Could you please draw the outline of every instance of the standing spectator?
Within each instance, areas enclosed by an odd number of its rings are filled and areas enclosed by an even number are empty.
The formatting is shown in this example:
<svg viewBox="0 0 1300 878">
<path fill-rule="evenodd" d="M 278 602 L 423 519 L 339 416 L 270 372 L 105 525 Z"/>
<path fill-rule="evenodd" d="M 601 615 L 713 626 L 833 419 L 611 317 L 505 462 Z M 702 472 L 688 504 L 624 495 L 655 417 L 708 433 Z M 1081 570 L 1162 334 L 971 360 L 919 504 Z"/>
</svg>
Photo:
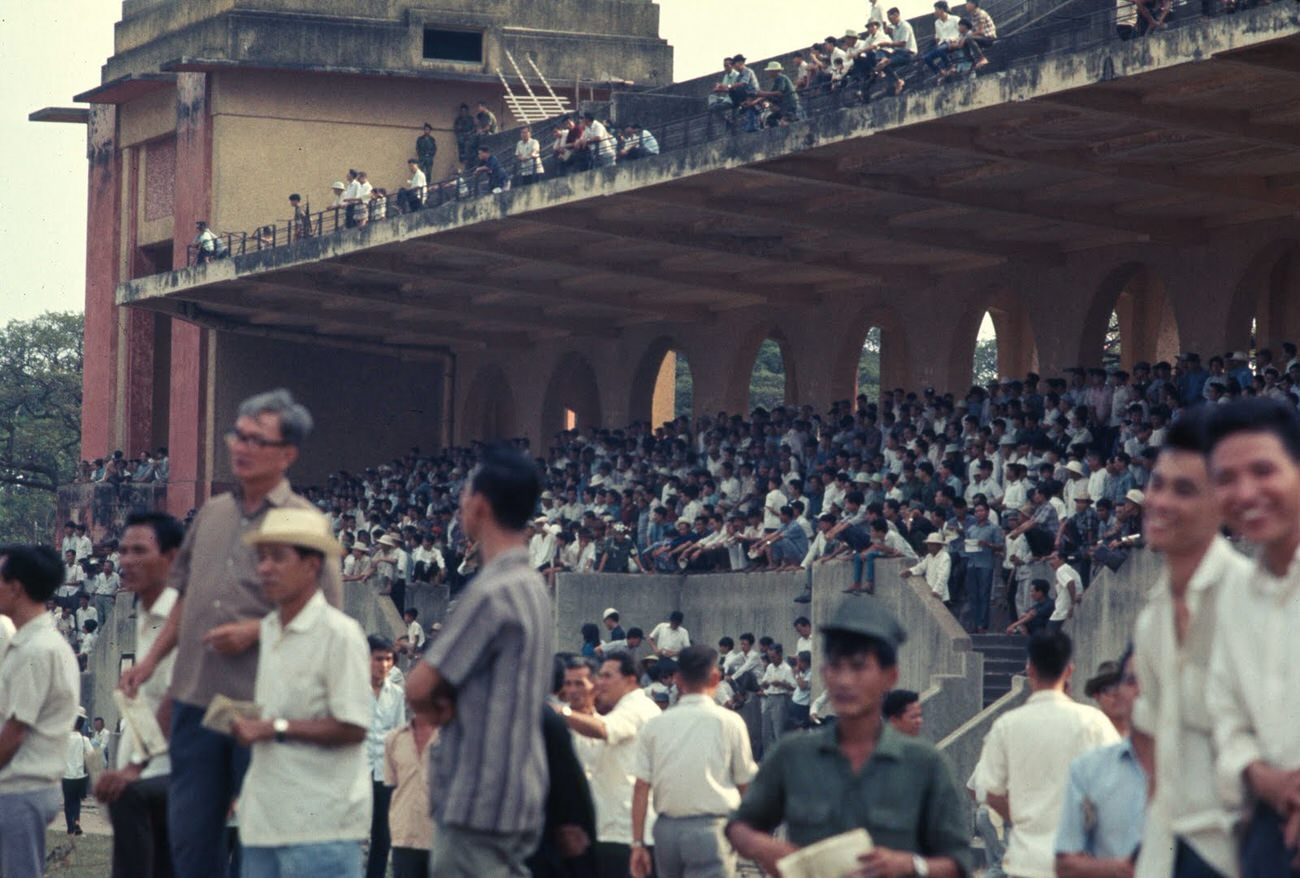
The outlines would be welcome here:
<svg viewBox="0 0 1300 878">
<path fill-rule="evenodd" d="M 912 690 L 896 689 L 889 692 L 883 701 L 882 714 L 892 727 L 903 734 L 913 737 L 919 736 L 923 726 L 923 711 L 919 698 L 919 694 Z"/>
<path fill-rule="evenodd" d="M 255 395 L 241 402 L 234 425 L 225 435 L 237 487 L 208 501 L 196 514 L 172 568 L 169 583 L 179 594 L 167 623 L 144 658 L 124 673 L 120 686 L 133 697 L 176 649 L 170 696 L 173 700 L 170 741 L 171 769 L 168 797 L 169 838 L 176 873 L 186 876 L 223 876 L 227 874 L 226 821 L 230 803 L 238 796 L 249 759 L 247 747 L 201 725 L 210 702 L 218 693 L 234 700 L 253 700 L 263 619 L 272 607 L 260 586 L 253 551 L 241 543 L 241 536 L 259 527 L 271 510 L 310 507 L 309 501 L 293 492 L 286 477 L 313 425 L 310 413 L 284 389 Z M 326 564 L 320 570 L 322 592 L 333 607 L 341 602 L 342 588 L 337 564 Z"/>
<path fill-rule="evenodd" d="M 425 122 L 423 126 L 423 132 L 417 139 L 415 144 L 418 168 L 422 173 L 427 181 L 433 179 L 433 167 L 437 152 L 437 144 L 431 123 Z"/>
<path fill-rule="evenodd" d="M 83 835 L 80 821 L 82 801 L 88 793 L 88 758 L 96 754 L 90 739 L 85 735 L 87 719 L 84 708 L 78 708 L 78 714 L 72 730 L 65 736 L 64 765 L 62 781 L 63 808 L 68 835 Z"/>
<path fill-rule="evenodd" d="M 784 650 L 782 644 L 774 643 L 768 649 L 769 664 L 764 671 L 760 682 L 761 708 L 761 752 L 765 754 L 771 751 L 777 741 L 785 732 L 792 694 L 796 688 L 795 678 L 791 668 L 784 660 Z"/>
<path fill-rule="evenodd" d="M 605 658 L 596 679 L 596 706 L 602 713 L 586 715 L 570 709 L 561 711 L 571 730 L 577 734 L 603 743 L 591 772 L 591 790 L 596 810 L 596 842 L 593 846 L 596 878 L 627 878 L 633 842 L 653 835 L 654 809 L 647 810 L 641 839 L 634 839 L 631 808 L 637 768 L 637 738 L 650 719 L 660 716 L 662 712 L 639 685 L 637 667 L 630 654 L 619 652 Z"/>
<path fill-rule="evenodd" d="M 796 655 L 796 666 L 793 671 L 795 689 L 791 696 L 790 712 L 786 724 L 788 730 L 808 728 L 810 714 L 812 687 L 812 652 L 808 650 L 799 650 Z"/>
<path fill-rule="evenodd" d="M 96 621 L 101 629 L 106 625 L 114 606 L 117 593 L 120 588 L 120 578 L 112 561 L 105 559 L 101 570 L 91 581 L 90 591 L 96 612 Z"/>
<path fill-rule="evenodd" d="M 530 126 L 523 126 L 520 131 L 520 138 L 515 147 L 516 181 L 521 185 L 530 185 L 538 180 L 544 172 L 544 168 L 540 155 L 540 144 L 532 135 Z"/>
<path fill-rule="evenodd" d="M 364 744 L 372 713 L 364 635 L 356 620 L 328 605 L 320 589 L 322 566 L 337 564 L 342 552 L 325 517 L 313 509 L 283 508 L 268 511 L 258 530 L 244 534 L 241 541 L 255 549 L 262 590 L 276 608 L 260 622 L 260 637 L 268 646 L 258 659 L 254 697 L 262 712 L 260 718 L 235 718 L 231 731 L 238 742 L 253 751 L 238 805 L 243 878 L 271 878 L 325 874 L 342 878 L 360 878 L 361 844 L 368 831 L 370 796 Z M 310 807 L 308 819 L 298 809 Z"/>
<path fill-rule="evenodd" d="M 930 743 L 903 735 L 883 721 L 881 702 L 897 681 L 897 649 L 906 636 L 896 618 L 872 597 L 845 599 L 824 628 L 825 640 L 821 672 L 838 721 L 805 735 L 788 736 L 765 759 L 727 828 L 727 835 L 741 856 L 755 860 L 767 874 L 777 874 L 776 861 L 798 849 L 860 826 L 869 832 L 876 847 L 861 858 L 863 874 L 899 876 L 912 875 L 952 878 L 969 873 L 969 831 L 958 789 L 945 760 Z M 783 821 L 787 826 L 787 841 L 770 835 Z"/>
<path fill-rule="evenodd" d="M 648 639 L 654 654 L 662 658 L 675 658 L 682 650 L 691 645 L 689 632 L 682 625 L 685 616 L 679 611 L 673 611 L 669 614 L 668 621 L 659 623 L 650 633 Z"/>
<path fill-rule="evenodd" d="M 389 821 L 389 810 L 391 789 L 385 778 L 384 754 L 385 738 L 405 721 L 405 703 L 402 688 L 390 681 L 389 676 L 394 667 L 395 659 L 392 643 L 382 636 L 370 635 L 368 639 L 370 680 L 372 712 L 366 735 L 366 754 L 372 777 L 373 804 L 369 837 L 370 841 L 365 878 L 384 878 L 387 868 L 391 839 Z"/>
<path fill-rule="evenodd" d="M 293 212 L 292 216 L 290 236 L 292 240 L 311 237 L 313 233 L 310 205 L 304 203 L 299 193 L 291 193 L 287 199 Z M 168 468 L 164 449 L 160 449 L 154 468 L 154 481 L 164 482 L 167 480 Z"/>
<path fill-rule="evenodd" d="M 167 793 L 170 758 L 167 753 L 150 753 L 130 720 L 124 726 L 119 743 L 115 770 L 105 772 L 95 783 L 95 798 L 106 804 L 113 831 L 113 857 L 112 878 L 170 878 L 173 872 L 168 844 Z M 136 596 L 136 652 L 147 654 L 166 625 L 178 593 L 167 585 L 169 572 L 185 535 L 179 522 L 164 513 L 134 513 L 127 518 L 121 541 L 122 577 L 124 589 Z M 137 697 L 164 726 L 173 706 L 166 692 L 171 682 L 174 654 L 164 660 L 150 680 L 141 687 Z"/>
<path fill-rule="evenodd" d="M 403 619 L 407 626 L 407 635 L 411 648 L 417 653 L 422 651 L 426 640 L 423 629 L 418 621 L 419 613 L 418 608 L 410 607 L 403 612 Z"/>
<path fill-rule="evenodd" d="M 1218 505 L 1227 527 L 1261 550 L 1248 577 L 1227 581 L 1217 603 L 1226 610 L 1215 630 L 1207 692 L 1208 715 L 1213 730 L 1220 797 L 1229 808 L 1252 808 L 1240 839 L 1239 859 L 1243 876 L 1294 876 L 1300 823 L 1300 751 L 1298 747 L 1295 694 L 1300 691 L 1300 662 L 1295 661 L 1296 630 L 1300 630 L 1300 597 L 1294 560 L 1300 545 L 1300 417 L 1293 406 L 1267 398 L 1253 398 L 1218 407 L 1209 415 L 1210 473 Z"/>
<path fill-rule="evenodd" d="M 458 160 L 461 165 L 465 165 L 475 153 L 477 145 L 474 138 L 475 123 L 467 104 L 463 103 L 458 106 L 457 114 L 453 122 L 453 133 L 457 142 L 458 154 Z"/>
<path fill-rule="evenodd" d="M 620 615 L 616 608 L 610 607 L 605 610 L 602 615 L 602 623 L 607 631 L 611 641 L 624 639 L 626 635 L 620 624 Z"/>
<path fill-rule="evenodd" d="M 413 157 L 408 159 L 408 167 L 410 175 L 404 187 L 398 190 L 398 208 L 406 212 L 418 211 L 423 205 L 427 188 L 428 175 L 423 170 L 419 159 Z"/>
<path fill-rule="evenodd" d="M 997 719 L 985 739 L 981 756 L 972 778 L 971 787 L 986 791 L 988 806 L 1013 825 L 1002 867 L 1011 878 L 1037 878 L 1054 874 L 1055 863 L 1054 841 L 1064 799 L 1070 763 L 1078 756 L 1094 748 L 1119 741 L 1119 736 L 1111 722 L 1098 709 L 1073 702 L 1065 691 L 1072 673 L 1070 638 L 1059 631 L 1030 639 L 1027 672 L 1032 693 L 1027 702 Z"/>
<path fill-rule="evenodd" d="M 553 638 L 551 614 L 542 577 L 529 564 L 523 531 L 541 490 L 534 463 L 511 447 L 489 446 L 462 491 L 459 516 L 467 536 L 477 544 L 482 565 L 470 587 L 461 594 L 455 611 L 407 680 L 407 698 L 413 710 L 430 715 L 443 728 L 430 783 L 436 825 L 430 871 L 441 878 L 518 875 L 540 839 L 547 782 L 544 742 L 538 720 L 546 692 Z M 446 717 L 451 698 L 455 699 L 454 717 Z"/>
<path fill-rule="evenodd" d="M 934 597 L 946 604 L 950 601 L 948 584 L 952 563 L 945 540 L 939 533 L 932 533 L 926 536 L 924 543 L 928 553 L 916 565 L 901 571 L 901 577 L 906 578 L 914 576 L 923 577 Z"/>
<path fill-rule="evenodd" d="M 75 549 L 69 549 L 64 552 L 63 578 L 54 595 L 57 605 L 76 611 L 79 605 L 79 597 L 84 593 L 85 569 L 77 558 Z"/>
<path fill-rule="evenodd" d="M 1147 777 L 1134 751 L 1133 743 L 1126 736 L 1120 742 L 1094 749 L 1079 756 L 1071 763 L 1055 840 L 1056 874 L 1062 878 L 1083 878 L 1094 875 L 1132 875 L 1133 864 L 1140 850 L 1144 849 L 1143 830 L 1147 807 Z M 1132 669 L 1132 652 L 1127 652 L 1120 661 L 1103 663 L 1111 672 L 1099 691 L 1113 724 L 1126 729 L 1138 688 Z M 1195 872 L 1164 872 L 1163 875 L 1210 874 L 1203 870 Z"/>
<path fill-rule="evenodd" d="M 1072 618 L 1076 606 L 1082 602 L 1083 596 L 1082 582 L 1077 571 L 1072 567 L 1056 552 L 1047 558 L 1049 566 L 1055 571 L 1054 580 L 1054 609 L 1049 622 L 1049 628 L 1058 633 L 1068 619 Z"/>
<path fill-rule="evenodd" d="M 59 779 L 63 776 L 69 731 L 78 720 L 79 677 L 71 650 L 55 629 L 45 605 L 62 579 L 58 554 L 47 546 L 0 546 L 0 620 L 13 623 L 0 625 L 0 719 L 0 838 L 0 874 L 30 877 L 44 873 L 46 829 L 59 809 Z"/>
<path fill-rule="evenodd" d="M 495 155 L 492 154 L 489 147 L 480 144 L 477 150 L 478 162 L 474 169 L 475 180 L 485 179 L 490 187 L 493 193 L 500 193 L 509 185 L 509 175 Z"/>
<path fill-rule="evenodd" d="M 637 737 L 632 806 L 632 846 L 629 870 L 634 878 L 644 878 L 651 873 L 651 856 L 646 845 L 646 820 L 651 794 L 658 817 L 653 827 L 654 869 L 659 878 L 683 878 L 700 875 L 732 876 L 735 868 L 734 855 L 724 834 L 728 815 L 735 810 L 756 771 L 744 723 L 737 714 L 716 704 L 713 697 L 721 678 L 715 649 L 700 645 L 686 648 L 678 657 L 678 679 L 681 692 L 676 708 L 648 721 Z"/>
<path fill-rule="evenodd" d="M 974 506 L 975 522 L 965 527 L 965 551 L 967 567 L 966 579 L 969 605 L 968 624 L 976 633 L 987 633 L 990 622 L 990 608 L 993 576 L 995 569 L 995 551 L 1002 551 L 1004 544 L 1004 532 L 989 520 L 989 505 L 985 502 L 977 502 Z"/>
<path fill-rule="evenodd" d="M 1252 564 L 1218 533 L 1222 520 L 1214 499 L 1196 415 L 1185 414 L 1172 427 L 1158 455 L 1145 496 L 1147 511 L 1143 534 L 1150 548 L 1164 555 L 1163 571 L 1136 623 L 1134 669 L 1141 688 L 1133 712 L 1133 749 L 1155 786 L 1136 874 L 1142 878 L 1186 874 L 1197 865 L 1227 876 L 1237 871 L 1232 814 L 1216 795 L 1215 754 L 1205 689 L 1215 631 L 1233 609 L 1221 601 L 1229 583 L 1248 580 Z"/>
<path fill-rule="evenodd" d="M 201 265 L 209 262 L 221 255 L 219 251 L 220 240 L 216 234 L 210 229 L 205 221 L 200 220 L 195 222 L 196 235 L 192 244 L 196 252 L 196 264 Z"/>
<path fill-rule="evenodd" d="M 428 773 L 431 747 L 439 732 L 424 716 L 416 714 L 404 725 L 391 732 L 384 741 L 384 783 L 390 788 L 388 819 L 392 844 L 392 878 L 429 878 L 429 859 L 434 827 L 429 805 Z"/>
</svg>

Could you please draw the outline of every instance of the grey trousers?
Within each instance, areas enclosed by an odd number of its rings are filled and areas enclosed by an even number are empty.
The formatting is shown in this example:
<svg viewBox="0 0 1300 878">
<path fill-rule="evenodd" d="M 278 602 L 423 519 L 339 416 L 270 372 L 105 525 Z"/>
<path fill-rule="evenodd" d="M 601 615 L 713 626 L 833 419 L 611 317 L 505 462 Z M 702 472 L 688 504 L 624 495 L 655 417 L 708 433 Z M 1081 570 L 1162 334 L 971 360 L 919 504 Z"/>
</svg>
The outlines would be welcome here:
<svg viewBox="0 0 1300 878">
<path fill-rule="evenodd" d="M 540 839 L 540 830 L 516 833 L 493 833 L 436 823 L 430 862 L 430 874 L 442 878 L 527 878 L 530 874 L 524 862 L 537 847 Z"/>
<path fill-rule="evenodd" d="M 736 866 L 736 856 L 725 836 L 726 816 L 704 816 L 676 818 L 660 815 L 653 828 L 655 866 L 659 878 L 733 878 Z"/>
<path fill-rule="evenodd" d="M 0 876 L 39 876 L 45 872 L 46 830 L 60 810 L 62 799 L 60 788 L 55 785 L 44 789 L 20 793 L 0 794 L 0 868 Z"/>
<path fill-rule="evenodd" d="M 783 695 L 768 695 L 761 698 L 762 722 L 762 742 L 764 754 L 768 753 L 785 730 L 787 715 L 791 699 L 789 694 Z"/>
</svg>

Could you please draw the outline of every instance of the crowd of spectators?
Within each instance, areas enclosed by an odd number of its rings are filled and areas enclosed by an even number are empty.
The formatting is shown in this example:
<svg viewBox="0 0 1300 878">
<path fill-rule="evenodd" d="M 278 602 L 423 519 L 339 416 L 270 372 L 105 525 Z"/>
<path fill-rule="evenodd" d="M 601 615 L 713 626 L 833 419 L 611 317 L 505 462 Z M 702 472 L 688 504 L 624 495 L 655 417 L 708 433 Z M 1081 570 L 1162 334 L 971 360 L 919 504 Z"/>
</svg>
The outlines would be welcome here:
<svg viewBox="0 0 1300 878">
<path fill-rule="evenodd" d="M 139 453 L 134 460 L 127 458 L 120 448 L 105 457 L 82 461 L 74 478 L 74 483 L 106 483 L 111 485 L 160 483 L 164 485 L 168 481 L 170 464 L 167 447 L 160 447 L 156 450 L 146 450 Z"/>
</svg>

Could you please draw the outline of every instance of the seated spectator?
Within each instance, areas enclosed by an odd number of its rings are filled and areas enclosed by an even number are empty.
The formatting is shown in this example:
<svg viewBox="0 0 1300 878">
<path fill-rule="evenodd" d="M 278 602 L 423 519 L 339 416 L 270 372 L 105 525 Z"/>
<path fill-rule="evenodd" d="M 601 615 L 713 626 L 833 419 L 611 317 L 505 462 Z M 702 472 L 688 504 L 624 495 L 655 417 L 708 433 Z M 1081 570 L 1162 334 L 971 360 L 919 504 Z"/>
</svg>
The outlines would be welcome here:
<svg viewBox="0 0 1300 878">
<path fill-rule="evenodd" d="M 634 123 L 625 127 L 623 145 L 619 153 L 619 160 L 635 160 L 650 156 L 658 155 L 660 150 L 659 144 L 653 134 L 638 124 Z"/>
<path fill-rule="evenodd" d="M 1028 610 L 1009 625 L 1006 630 L 1008 634 L 1025 634 L 1031 637 L 1047 630 L 1054 607 L 1054 603 L 1050 596 L 1050 583 L 1043 579 L 1035 579 L 1031 584 L 1031 604 Z"/>
<path fill-rule="evenodd" d="M 802 118 L 799 98 L 793 82 L 784 73 L 782 64 L 778 61 L 769 61 L 764 71 L 772 74 L 770 90 L 757 92 L 760 97 L 771 98 L 773 105 L 773 110 L 768 118 L 768 127 L 785 126 Z"/>
<path fill-rule="evenodd" d="M 986 66 L 988 62 L 984 50 L 990 47 L 997 39 L 996 25 L 988 12 L 981 8 L 981 0 L 966 0 L 965 4 L 966 14 L 965 18 L 970 28 L 961 38 L 959 47 L 964 52 L 976 71 Z"/>
<path fill-rule="evenodd" d="M 947 0 L 937 0 L 934 4 L 934 46 L 923 57 L 923 61 L 931 71 L 943 78 L 950 67 L 950 54 L 959 48 L 961 40 L 957 19 L 950 14 Z"/>
<path fill-rule="evenodd" d="M 881 49 L 889 52 L 876 63 L 876 72 L 882 76 L 888 75 L 893 77 L 895 81 L 893 92 L 896 95 L 901 93 L 905 86 L 905 82 L 898 72 L 913 61 L 917 53 L 917 43 L 911 26 L 901 15 L 898 7 L 889 9 L 888 15 L 889 25 L 887 29 L 889 40 L 881 43 Z"/>
<path fill-rule="evenodd" d="M 413 212 L 422 208 L 427 188 L 427 179 L 418 159 L 413 157 L 408 159 L 408 167 L 410 175 L 404 187 L 400 188 L 397 195 L 397 207 L 404 212 Z"/>
<path fill-rule="evenodd" d="M 556 158 L 556 173 L 561 176 L 571 172 L 588 170 L 590 166 L 590 154 L 586 146 L 583 127 L 573 117 L 565 117 L 558 131 L 554 151 Z"/>
</svg>

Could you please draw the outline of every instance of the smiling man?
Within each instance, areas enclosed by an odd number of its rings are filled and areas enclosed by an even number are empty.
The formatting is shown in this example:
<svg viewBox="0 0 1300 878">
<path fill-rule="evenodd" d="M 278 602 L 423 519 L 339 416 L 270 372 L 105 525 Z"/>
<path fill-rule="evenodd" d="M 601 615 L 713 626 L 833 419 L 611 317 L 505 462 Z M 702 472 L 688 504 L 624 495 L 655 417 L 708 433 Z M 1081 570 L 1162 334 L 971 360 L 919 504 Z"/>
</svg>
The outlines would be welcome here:
<svg viewBox="0 0 1300 878">
<path fill-rule="evenodd" d="M 1219 510 L 1230 529 L 1261 550 L 1249 574 L 1227 581 L 1219 603 L 1225 610 L 1215 632 L 1206 698 L 1214 739 L 1220 796 L 1231 805 L 1255 808 L 1240 839 L 1239 859 L 1242 874 L 1258 878 L 1295 875 L 1300 866 L 1297 842 L 1300 837 L 1300 720 L 1300 638 L 1300 564 L 1300 417 L 1293 406 L 1267 398 L 1251 398 L 1216 408 L 1207 425 L 1211 478 Z"/>
<path fill-rule="evenodd" d="M 944 759 L 930 743 L 903 734 L 882 719 L 882 701 L 898 682 L 897 649 L 906 636 L 898 620 L 872 596 L 847 599 L 822 629 L 825 636 L 822 675 L 839 722 L 808 734 L 785 737 L 766 757 L 727 829 L 727 835 L 741 856 L 755 860 L 769 874 L 777 874 L 776 861 L 800 848 L 859 827 L 869 831 L 876 848 L 861 858 L 863 875 L 949 878 L 970 873 L 967 824 L 956 784 Z M 770 835 L 782 822 L 788 825 L 788 842 Z"/>
<path fill-rule="evenodd" d="M 258 531 L 271 509 L 311 507 L 309 501 L 293 492 L 286 477 L 313 425 L 310 413 L 285 389 L 255 395 L 241 403 L 235 423 L 225 436 L 236 488 L 211 499 L 197 513 L 173 565 L 169 583 L 179 594 L 166 624 L 146 656 L 122 676 L 121 688 L 131 696 L 156 673 L 164 658 L 177 651 L 170 694 L 174 704 L 170 739 L 171 779 L 168 796 L 168 823 L 175 872 L 198 878 L 225 878 L 230 858 L 225 843 L 227 814 L 239 791 L 249 758 L 247 749 L 229 737 L 202 727 L 202 718 L 217 693 L 238 700 L 252 700 L 262 620 L 273 608 L 258 582 L 254 552 L 241 541 L 244 535 Z M 332 606 L 341 603 L 341 575 L 337 564 L 320 567 L 321 591 Z"/>
<path fill-rule="evenodd" d="M 1205 695 L 1213 639 L 1220 620 L 1234 610 L 1221 599 L 1229 583 L 1249 576 L 1250 562 L 1218 534 L 1222 519 L 1214 499 L 1204 449 L 1202 418 L 1193 409 L 1172 425 L 1155 463 L 1145 495 L 1143 534 L 1150 548 L 1164 556 L 1164 569 L 1135 627 L 1135 672 L 1142 689 L 1132 710 L 1132 746 L 1148 777 L 1153 778 L 1154 794 L 1148 812 L 1144 843 L 1136 867 L 1137 878 L 1159 878 L 1236 873 L 1232 833 L 1233 817 L 1215 793 L 1214 750 Z"/>
</svg>

